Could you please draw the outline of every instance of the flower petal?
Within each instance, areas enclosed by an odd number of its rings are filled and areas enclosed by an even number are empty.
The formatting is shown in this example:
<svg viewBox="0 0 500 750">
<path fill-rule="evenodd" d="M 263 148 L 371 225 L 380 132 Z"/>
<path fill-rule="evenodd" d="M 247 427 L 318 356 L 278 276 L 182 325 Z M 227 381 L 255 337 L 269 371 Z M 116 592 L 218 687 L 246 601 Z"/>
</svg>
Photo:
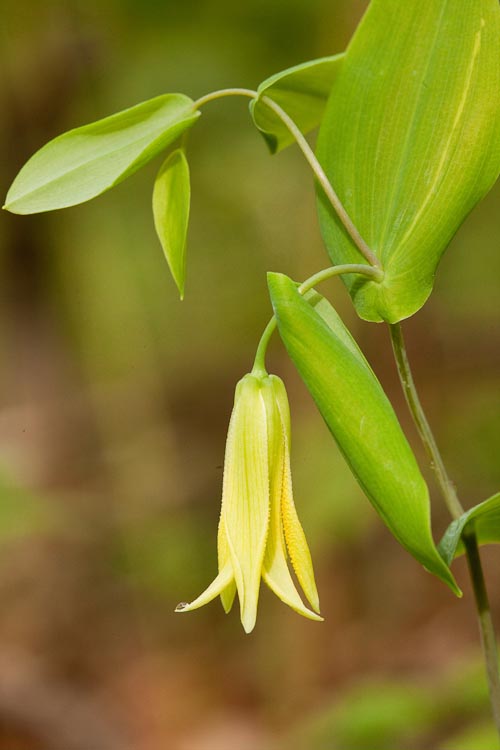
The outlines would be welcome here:
<svg viewBox="0 0 500 750">
<path fill-rule="evenodd" d="M 177 612 L 185 612 L 193 610 L 205 605 L 211 601 L 223 591 L 230 584 L 234 577 L 230 561 L 227 564 L 214 580 L 200 596 L 190 603 L 183 602 L 178 605 L 175 610 Z"/>
<path fill-rule="evenodd" d="M 320 611 L 319 599 L 310 552 L 303 529 L 300 523 L 293 500 L 292 484 L 288 450 L 285 453 L 283 483 L 281 501 L 281 512 L 286 543 L 287 548 L 294 571 L 308 601 L 316 612 Z"/>
<path fill-rule="evenodd" d="M 304 532 L 298 517 L 293 498 L 292 482 L 290 464 L 290 415 L 288 399 L 283 381 L 276 376 L 272 376 L 274 393 L 284 435 L 284 446 L 283 469 L 281 488 L 281 515 L 288 554 L 298 580 L 310 604 L 317 613 L 320 609 L 318 594 L 314 574 L 311 556 Z"/>
<path fill-rule="evenodd" d="M 277 524 L 271 520 L 271 526 L 267 545 L 262 574 L 264 580 L 271 590 L 286 604 L 298 613 L 310 619 L 322 622 L 323 618 L 305 606 L 302 601 L 299 595 L 292 579 L 286 563 L 284 545 L 280 542 L 281 536 L 281 528 L 276 528 Z"/>
<path fill-rule="evenodd" d="M 263 579 L 272 591 L 286 604 L 299 614 L 309 619 L 317 621 L 323 621 L 323 618 L 318 614 L 307 608 L 303 603 L 295 587 L 284 559 L 275 558 L 270 569 L 265 568 L 263 572 Z"/>
<path fill-rule="evenodd" d="M 275 375 L 270 375 L 269 378 L 272 384 L 274 398 L 279 411 L 279 415 L 286 437 L 288 447 L 290 447 L 291 441 L 291 424 L 289 403 L 285 385 L 281 378 Z"/>
<path fill-rule="evenodd" d="M 274 593 L 285 603 L 300 614 L 310 619 L 322 621 L 319 615 L 305 607 L 298 593 L 289 571 L 286 560 L 286 552 L 282 521 L 282 503 L 283 485 L 287 460 L 286 442 L 284 432 L 282 432 L 280 443 L 272 463 L 271 490 L 271 508 L 270 523 L 262 574 L 265 581 Z"/>
<path fill-rule="evenodd" d="M 226 534 L 225 526 L 223 517 L 221 516 L 219 522 L 217 545 L 218 551 L 218 561 L 219 571 L 222 571 L 230 560 L 230 552 Z M 236 585 L 234 579 L 229 584 L 221 593 L 220 596 L 223 607 L 226 614 L 230 612 L 233 604 L 236 592 Z"/>
<path fill-rule="evenodd" d="M 261 383 L 255 376 L 247 375 L 239 382 L 227 439 L 224 469 L 222 511 L 233 571 L 240 601 L 241 621 L 247 634 L 253 629 L 256 619 L 261 573 L 269 522 L 269 480 L 267 427 L 265 405 L 261 393 Z"/>
</svg>

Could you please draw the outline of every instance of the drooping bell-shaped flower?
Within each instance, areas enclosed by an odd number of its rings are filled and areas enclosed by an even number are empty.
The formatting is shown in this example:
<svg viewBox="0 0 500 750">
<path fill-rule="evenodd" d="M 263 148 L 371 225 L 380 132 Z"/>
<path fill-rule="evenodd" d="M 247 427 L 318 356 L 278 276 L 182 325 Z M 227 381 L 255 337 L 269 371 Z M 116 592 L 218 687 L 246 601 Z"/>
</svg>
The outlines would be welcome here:
<svg viewBox="0 0 500 750">
<path fill-rule="evenodd" d="M 313 620 L 320 620 L 318 596 L 309 549 L 293 501 L 290 465 L 290 419 L 287 395 L 283 382 L 276 376 L 248 374 L 238 383 L 227 439 L 225 456 L 221 514 L 218 533 L 218 556 L 219 574 L 206 590 L 193 602 L 179 604 L 176 611 L 186 612 L 202 606 L 220 595 L 226 613 L 230 610 L 237 591 L 239 597 L 242 623 L 246 633 L 252 632 L 256 619 L 261 577 L 276 595 L 297 612 Z M 303 605 L 286 563 L 289 556 L 297 578 L 313 610 Z"/>
</svg>

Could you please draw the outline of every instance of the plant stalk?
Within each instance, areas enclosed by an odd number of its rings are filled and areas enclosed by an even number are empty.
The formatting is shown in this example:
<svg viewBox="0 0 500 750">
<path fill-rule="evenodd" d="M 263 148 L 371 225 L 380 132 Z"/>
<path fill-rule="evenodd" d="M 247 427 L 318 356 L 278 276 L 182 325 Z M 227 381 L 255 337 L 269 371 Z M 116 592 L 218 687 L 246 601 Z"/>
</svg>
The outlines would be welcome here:
<svg viewBox="0 0 500 750">
<path fill-rule="evenodd" d="M 379 259 L 364 240 L 339 198 L 307 140 L 295 123 L 282 108 L 267 96 L 262 96 L 261 100 L 280 118 L 294 138 L 313 171 L 317 180 L 345 229 L 364 258 L 373 266 L 380 268 L 381 264 Z"/>
<path fill-rule="evenodd" d="M 497 730 L 500 737 L 500 680 L 498 666 L 498 652 L 496 638 L 480 556 L 476 534 L 469 532 L 462 537 L 464 543 L 469 571 L 473 587 L 478 616 L 482 647 L 485 660 L 492 711 Z"/>
<path fill-rule="evenodd" d="M 443 498 L 453 518 L 458 518 L 464 511 L 446 469 L 418 395 L 407 354 L 401 326 L 398 322 L 389 326 L 394 354 L 401 383 L 408 406 L 422 441 L 428 454 Z M 476 535 L 473 530 L 462 536 L 476 605 L 482 647 L 486 670 L 491 708 L 497 731 L 500 738 L 500 680 L 497 643 Z"/>
<path fill-rule="evenodd" d="M 343 264 L 329 267 L 318 272 L 307 279 L 298 287 L 299 294 L 305 294 L 318 284 L 332 277 L 345 274 L 353 273 L 363 275 L 374 281 L 380 283 L 384 277 L 383 270 L 362 264 Z M 265 360 L 268 346 L 271 338 L 277 326 L 277 322 L 274 314 L 266 326 L 259 342 L 252 370 L 254 374 L 262 376 L 268 374 L 265 365 Z"/>
<path fill-rule="evenodd" d="M 206 104 L 212 101 L 218 100 L 218 99 L 230 96 L 243 96 L 254 100 L 258 96 L 258 92 L 250 89 L 242 88 L 234 88 L 230 88 L 218 90 L 205 95 L 194 101 L 193 105 L 195 109 L 199 109 Z"/>
<path fill-rule="evenodd" d="M 330 182 L 308 142 L 296 124 L 283 108 L 267 96 L 261 96 L 260 100 L 275 113 L 288 129 L 308 162 L 317 180 L 344 227 L 361 254 L 371 265 L 377 268 L 381 268 L 381 262 L 362 237 L 346 210 Z M 206 104 L 221 98 L 231 96 L 242 96 L 256 100 L 260 92 L 244 88 L 229 88 L 212 92 L 200 98 L 193 103 L 194 109 L 199 109 Z"/>
<path fill-rule="evenodd" d="M 463 514 L 464 510 L 459 500 L 455 489 L 448 475 L 431 429 L 420 401 L 413 377 L 405 346 L 401 325 L 397 323 L 389 326 L 394 355 L 396 360 L 399 376 L 408 406 L 431 463 L 438 484 L 445 502 L 450 513 L 455 520 Z"/>
</svg>

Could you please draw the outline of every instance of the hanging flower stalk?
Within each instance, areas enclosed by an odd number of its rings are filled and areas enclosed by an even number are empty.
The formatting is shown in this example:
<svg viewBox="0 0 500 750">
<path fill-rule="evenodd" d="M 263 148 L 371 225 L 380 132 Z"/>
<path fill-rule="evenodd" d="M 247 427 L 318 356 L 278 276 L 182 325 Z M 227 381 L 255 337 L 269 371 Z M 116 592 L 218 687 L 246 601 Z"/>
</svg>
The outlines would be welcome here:
<svg viewBox="0 0 500 750">
<path fill-rule="evenodd" d="M 283 381 L 276 376 L 248 374 L 237 385 L 226 445 L 221 512 L 218 534 L 218 554 L 219 574 L 206 590 L 193 602 L 179 604 L 176 611 L 186 612 L 201 607 L 220 595 L 225 611 L 229 613 L 237 591 L 240 603 L 241 621 L 246 632 L 250 633 L 255 626 L 261 577 L 280 599 L 301 615 L 314 620 L 323 620 L 319 615 L 319 601 L 309 549 L 293 501 L 290 461 L 290 419 L 287 395 Z M 313 610 L 303 604 L 288 568 L 287 554 L 290 559 L 297 578 Z"/>
</svg>

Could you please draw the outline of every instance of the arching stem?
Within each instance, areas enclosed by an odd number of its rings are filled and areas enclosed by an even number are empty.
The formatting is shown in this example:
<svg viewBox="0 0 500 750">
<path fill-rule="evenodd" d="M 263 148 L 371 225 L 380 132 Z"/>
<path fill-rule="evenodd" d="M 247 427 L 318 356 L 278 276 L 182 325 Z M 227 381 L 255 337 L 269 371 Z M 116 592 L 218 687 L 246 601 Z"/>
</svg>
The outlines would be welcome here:
<svg viewBox="0 0 500 750">
<path fill-rule="evenodd" d="M 382 263 L 369 247 L 361 235 L 344 207 L 307 140 L 294 122 L 282 108 L 267 96 L 263 96 L 262 101 L 280 118 L 294 138 L 312 169 L 317 180 L 345 229 L 360 252 L 370 265 L 380 268 Z"/>
<path fill-rule="evenodd" d="M 400 324 L 389 325 L 394 354 L 402 386 L 410 412 L 429 457 L 443 498 L 453 518 L 458 518 L 464 511 L 452 482 L 449 477 L 430 426 L 420 401 L 413 377 Z M 469 572 L 475 599 L 482 647 L 486 670 L 491 707 L 497 731 L 500 737 L 500 679 L 496 638 L 480 556 L 476 534 L 473 530 L 463 536 Z"/>
<path fill-rule="evenodd" d="M 383 272 L 378 268 L 361 264 L 345 264 L 334 266 L 321 270 L 303 282 L 298 288 L 299 294 L 305 294 L 318 284 L 332 277 L 344 274 L 358 274 L 366 276 L 372 280 L 380 283 L 383 279 Z M 261 376 L 267 374 L 265 364 L 265 360 L 268 346 L 271 338 L 277 326 L 277 322 L 274 315 L 267 325 L 263 333 L 259 342 L 252 370 L 253 373 Z"/>
<path fill-rule="evenodd" d="M 456 519 L 463 515 L 464 510 L 459 500 L 455 489 L 448 475 L 433 434 L 419 398 L 407 354 L 401 326 L 397 323 L 389 326 L 393 350 L 401 383 L 406 400 L 419 434 L 428 456 L 443 498 L 452 517 Z"/>
<path fill-rule="evenodd" d="M 194 101 L 194 108 L 199 109 L 207 103 L 226 97 L 233 96 L 242 96 L 254 99 L 258 97 L 258 92 L 250 89 L 242 88 L 228 88 L 226 89 L 222 89 L 205 95 Z"/>
<path fill-rule="evenodd" d="M 360 234 L 335 191 L 308 142 L 296 124 L 285 111 L 269 97 L 264 95 L 260 97 L 261 101 L 275 113 L 287 128 L 301 150 L 326 196 L 344 227 L 361 254 L 369 264 L 377 268 L 381 267 L 380 261 Z M 240 88 L 229 88 L 210 93 L 200 98 L 194 102 L 194 108 L 198 109 L 210 102 L 227 96 L 242 96 L 252 99 L 259 99 L 259 93 L 250 89 Z"/>
</svg>

